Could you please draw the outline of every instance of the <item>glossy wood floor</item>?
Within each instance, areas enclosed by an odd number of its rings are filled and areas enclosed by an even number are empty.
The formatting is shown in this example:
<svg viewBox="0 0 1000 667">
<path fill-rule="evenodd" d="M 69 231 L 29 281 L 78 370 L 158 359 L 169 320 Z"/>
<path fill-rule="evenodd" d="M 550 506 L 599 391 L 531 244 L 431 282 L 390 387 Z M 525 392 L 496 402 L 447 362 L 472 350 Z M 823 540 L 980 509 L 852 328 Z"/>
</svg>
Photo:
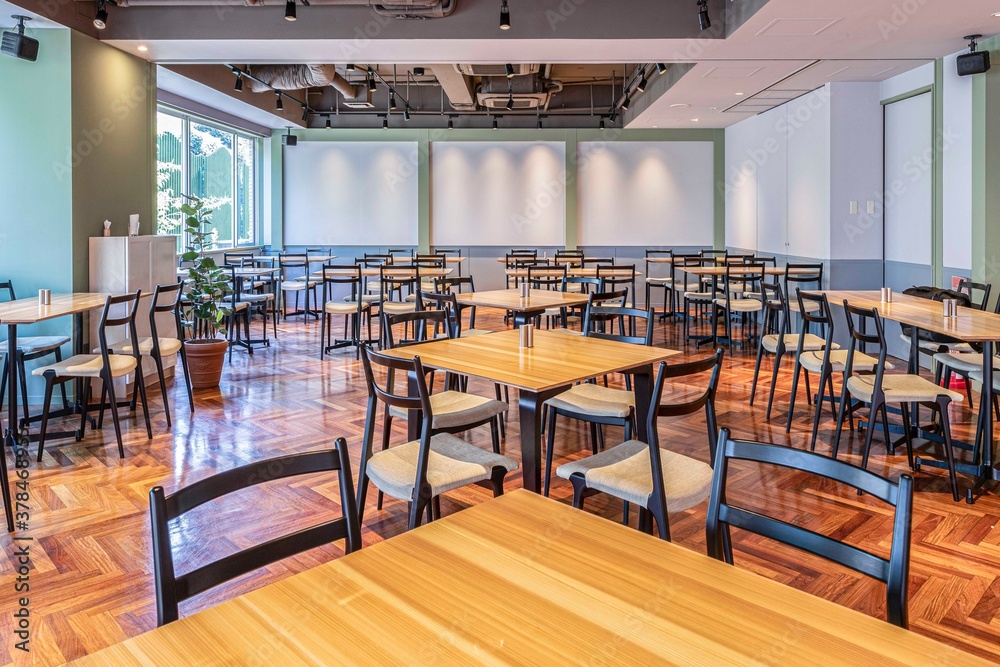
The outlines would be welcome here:
<svg viewBox="0 0 1000 667">
<path fill-rule="evenodd" d="M 154 437 L 150 442 L 134 418 L 127 423 L 125 461 L 119 461 L 110 424 L 80 442 L 52 442 L 41 463 L 31 465 L 31 599 L 32 638 L 28 655 L 13 649 L 11 613 L 14 607 L 12 543 L 8 535 L 0 535 L 4 556 L 0 563 L 0 664 L 55 665 L 155 627 L 147 497 L 150 486 L 161 484 L 169 492 L 212 473 L 274 455 L 318 449 L 344 435 L 349 441 L 356 473 L 364 416 L 362 370 L 351 351 L 338 351 L 321 363 L 318 357 L 319 324 L 292 319 L 280 327 L 278 341 L 251 357 L 237 351 L 220 388 L 196 396 L 197 413 L 189 415 L 182 386 L 171 383 L 168 389 L 176 417 L 172 430 L 166 428 L 159 391 L 151 391 Z M 912 630 L 1000 662 L 1000 534 L 994 529 L 1000 516 L 1000 499 L 989 494 L 972 506 L 952 501 L 943 470 L 917 473 L 909 610 Z M 291 484 L 268 484 L 192 512 L 175 530 L 181 572 L 204 560 L 320 520 L 338 511 L 336 481 L 330 476 Z M 870 499 L 795 474 L 742 466 L 734 470 L 731 498 L 887 554 L 891 527 L 889 514 Z M 737 565 L 871 615 L 884 617 L 884 587 L 857 574 L 762 539 L 735 534 Z M 803 394 L 791 436 L 783 431 L 791 373 L 782 371 L 772 423 L 764 420 L 765 395 L 758 394 L 757 408 L 747 407 L 753 367 L 751 354 L 738 353 L 725 361 L 718 420 L 740 436 L 805 448 L 811 416 Z M 339 548 L 330 546 L 284 561 L 181 606 L 184 615 L 341 555 Z M 700 418 L 660 425 L 664 446 L 708 461 L 707 433 Z M 405 529 L 405 505 L 391 500 L 380 513 L 370 504 L 363 525 L 366 545 L 392 536 Z M 674 541 L 704 554 L 704 504 L 670 518 Z M 557 435 L 557 458 L 566 460 L 583 455 L 590 443 L 586 429 L 562 424 Z M 877 432 L 871 470 L 894 477 L 906 471 L 904 454 L 888 457 Z M 489 499 L 488 491 L 476 487 L 448 494 L 442 506 L 446 514 Z M 597 497 L 588 500 L 588 510 L 618 521 L 621 503 Z M 659 323 L 656 344 L 683 349 L 678 326 Z M 971 414 L 962 406 L 953 410 L 956 435 L 966 436 Z M 509 422 L 505 452 L 519 455 L 516 419 Z M 828 452 L 833 423 L 824 416 L 819 451 Z M 859 462 L 859 441 L 848 433 L 843 446 L 852 461 Z M 569 503 L 570 485 L 557 479 L 552 496 Z M 480 312 L 479 328 L 500 328 L 503 321 Z M 478 429 L 468 439 L 488 448 L 488 429 Z M 520 475 L 508 477 L 508 489 L 521 486 Z M 613 444 L 621 431 L 607 428 L 607 441 Z M 472 390 L 492 394 L 489 385 L 473 383 Z"/>
</svg>

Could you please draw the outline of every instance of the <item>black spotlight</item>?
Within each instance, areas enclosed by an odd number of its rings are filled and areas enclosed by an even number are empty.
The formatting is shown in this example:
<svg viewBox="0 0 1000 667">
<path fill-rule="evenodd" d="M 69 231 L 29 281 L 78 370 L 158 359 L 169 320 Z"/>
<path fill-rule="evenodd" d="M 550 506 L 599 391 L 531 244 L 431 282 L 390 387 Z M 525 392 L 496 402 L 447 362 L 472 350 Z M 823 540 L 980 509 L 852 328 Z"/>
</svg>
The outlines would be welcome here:
<svg viewBox="0 0 1000 667">
<path fill-rule="evenodd" d="M 492 130 L 497 130 L 498 128 L 498 121 L 497 117 L 493 116 L 492 126 Z"/>
<path fill-rule="evenodd" d="M 707 0 L 698 0 L 698 5 L 700 9 L 698 16 L 698 19 L 700 30 L 706 30 L 711 27 L 711 23 L 707 9 Z"/>
<path fill-rule="evenodd" d="M 393 111 L 397 110 L 396 99 L 394 93 L 390 93 L 389 102 L 388 108 Z"/>
<path fill-rule="evenodd" d="M 627 95 L 620 106 L 620 107 L 623 111 L 627 111 L 629 107 L 630 103 L 630 99 Z"/>
<path fill-rule="evenodd" d="M 352 63 L 348 63 L 345 68 L 346 72 L 353 73 L 356 69 L 354 64 Z"/>
<path fill-rule="evenodd" d="M 32 20 L 31 17 L 19 15 L 11 15 L 17 22 L 16 31 L 4 31 L 0 37 L 0 53 L 31 62 L 36 62 L 39 46 L 38 40 L 24 36 L 25 22 Z"/>
<path fill-rule="evenodd" d="M 508 110 L 513 110 L 514 108 L 514 98 L 512 92 L 509 96 L 506 106 L 507 111 Z"/>
<path fill-rule="evenodd" d="M 500 30 L 510 30 L 510 13 L 507 0 L 502 0 L 502 4 L 500 14 Z"/>
<path fill-rule="evenodd" d="M 242 73 L 238 72 L 236 73 L 237 79 L 234 88 L 235 92 L 242 92 L 243 88 L 243 80 Z"/>
<path fill-rule="evenodd" d="M 377 88 L 377 83 L 376 79 L 372 70 L 369 70 L 368 81 L 368 89 L 370 93 L 376 92 Z"/>
<path fill-rule="evenodd" d="M 285 14 L 284 17 L 286 21 L 297 21 L 295 0 L 286 0 Z"/>
<path fill-rule="evenodd" d="M 539 130 L 543 129 L 543 125 L 541 116 L 539 115 L 537 119 L 536 126 L 537 129 Z"/>
<path fill-rule="evenodd" d="M 329 115 L 326 117 L 325 128 L 327 129 L 331 129 L 332 125 L 330 116 Z"/>
<path fill-rule="evenodd" d="M 383 117 L 382 129 L 384 130 L 388 130 L 389 129 L 388 118 L 386 115 L 385 117 Z"/>
<path fill-rule="evenodd" d="M 307 123 L 309 118 L 309 114 L 308 109 L 304 104 L 303 106 L 302 121 Z"/>
<path fill-rule="evenodd" d="M 280 92 L 276 92 L 276 110 L 280 110 L 279 111 L 283 110 L 283 104 L 281 94 Z"/>
<path fill-rule="evenodd" d="M 602 117 L 599 124 L 599 129 L 603 132 L 606 128 L 606 124 L 604 119 Z"/>
<path fill-rule="evenodd" d="M 404 121 L 408 122 L 411 118 L 410 112 L 408 106 L 406 106 L 405 108 L 404 106 L 403 117 Z"/>
<path fill-rule="evenodd" d="M 643 75 L 639 83 L 636 88 L 639 92 L 645 92 L 645 88 L 647 87 L 648 83 L 648 79 Z"/>
<path fill-rule="evenodd" d="M 425 75 L 425 68 L 423 67 L 418 66 L 413 68 L 412 72 L 414 77 L 421 77 Z"/>
<path fill-rule="evenodd" d="M 656 65 L 657 73 L 661 75 L 665 73 L 667 70 L 667 65 L 664 63 L 656 63 Z"/>
<path fill-rule="evenodd" d="M 450 116 L 447 125 L 447 129 L 449 130 L 453 130 L 454 128 L 454 124 L 453 120 Z"/>
<path fill-rule="evenodd" d="M 617 110 L 612 110 L 612 112 L 609 117 L 609 120 L 613 123 L 615 123 L 617 119 Z"/>
<path fill-rule="evenodd" d="M 94 26 L 99 30 L 103 30 L 107 27 L 108 15 L 105 3 L 105 0 L 98 0 L 98 8 L 93 21 Z"/>
<path fill-rule="evenodd" d="M 512 64 L 508 63 L 505 66 L 505 72 L 506 78 L 511 79 L 515 76 L 515 72 Z"/>
</svg>

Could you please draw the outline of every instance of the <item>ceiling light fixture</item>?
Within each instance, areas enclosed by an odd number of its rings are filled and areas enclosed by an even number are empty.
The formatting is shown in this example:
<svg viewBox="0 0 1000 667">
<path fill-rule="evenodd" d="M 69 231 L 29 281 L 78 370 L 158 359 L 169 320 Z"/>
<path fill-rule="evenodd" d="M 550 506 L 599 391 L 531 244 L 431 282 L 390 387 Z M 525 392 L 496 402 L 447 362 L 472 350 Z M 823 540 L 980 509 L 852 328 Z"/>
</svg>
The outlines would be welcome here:
<svg viewBox="0 0 1000 667">
<path fill-rule="evenodd" d="M 737 96 L 742 96 L 745 94 L 742 92 L 735 92 L 734 95 Z"/>
<path fill-rule="evenodd" d="M 689 104 L 685 103 L 675 103 L 670 105 L 670 108 L 689 108 L 690 106 Z"/>
<path fill-rule="evenodd" d="M 691 122 L 699 122 L 699 119 L 697 118 L 691 118 Z"/>
<path fill-rule="evenodd" d="M 99 30 L 103 30 L 107 27 L 108 15 L 105 3 L 105 0 L 98 0 L 98 7 L 92 24 Z"/>
<path fill-rule="evenodd" d="M 237 92 L 242 92 L 243 88 L 243 78 L 242 73 L 237 71 L 236 74 L 237 77 L 234 89 Z"/>
<path fill-rule="evenodd" d="M 454 123 L 453 118 L 449 117 L 447 125 L 447 129 L 450 130 L 454 130 Z"/>
<path fill-rule="evenodd" d="M 698 18 L 699 28 L 703 31 L 708 29 L 711 27 L 711 23 L 707 8 L 707 0 L 698 0 L 699 11 Z"/>
<path fill-rule="evenodd" d="M 617 119 L 618 115 L 617 113 L 617 109 L 613 109 L 609 119 L 612 123 L 615 123 Z"/>
<path fill-rule="evenodd" d="M 417 66 L 412 69 L 413 76 L 418 77 L 423 77 L 425 74 L 425 67 Z"/>
<path fill-rule="evenodd" d="M 409 107 L 405 105 L 403 113 L 403 117 L 404 121 L 409 121 L 411 117 L 409 109 Z"/>
<path fill-rule="evenodd" d="M 493 117 L 492 126 L 492 130 L 498 130 L 498 120 L 496 116 Z"/>
<path fill-rule="evenodd" d="M 377 83 L 374 71 L 373 69 L 369 68 L 368 73 L 368 89 L 370 93 L 376 92 L 377 88 Z"/>
<path fill-rule="evenodd" d="M 388 121 L 388 117 L 384 115 L 383 119 L 382 128 L 383 130 L 387 130 L 389 127 Z"/>
<path fill-rule="evenodd" d="M 304 105 L 302 105 L 302 111 L 303 109 L 302 117 L 302 121 L 308 123 L 309 116 L 309 112 L 307 107 Z"/>
<path fill-rule="evenodd" d="M 645 88 L 647 87 L 648 83 L 648 79 L 643 75 L 639 83 L 635 89 L 640 92 L 645 92 Z"/>
<path fill-rule="evenodd" d="M 286 0 L 286 4 L 284 17 L 286 21 L 292 22 L 297 21 L 295 0 Z"/>
<path fill-rule="evenodd" d="M 138 44 L 137 50 L 141 52 L 147 52 L 149 48 L 145 45 L 140 44 L 139 46 Z"/>
<path fill-rule="evenodd" d="M 507 79 L 512 79 L 515 75 L 515 71 L 512 64 L 508 63 L 505 66 L 505 74 Z"/>
<path fill-rule="evenodd" d="M 356 66 L 352 63 L 348 63 L 345 68 L 346 72 L 352 73 L 356 71 Z"/>
<path fill-rule="evenodd" d="M 276 91 L 275 93 L 276 97 L 276 110 L 280 110 L 279 111 L 283 110 L 283 106 L 282 97 L 280 92 Z"/>
<path fill-rule="evenodd" d="M 389 103 L 389 109 L 393 111 L 397 110 L 397 106 L 394 92 L 390 92 Z"/>
<path fill-rule="evenodd" d="M 599 130 L 603 131 L 606 129 L 606 125 L 605 121 L 602 117 L 599 124 Z"/>
<path fill-rule="evenodd" d="M 664 63 L 656 63 L 656 67 L 658 74 L 662 75 L 663 74 L 667 71 L 667 65 Z"/>
<path fill-rule="evenodd" d="M 500 29 L 505 31 L 510 29 L 510 13 L 507 0 L 502 0 L 502 3 L 500 13 Z"/>
<path fill-rule="evenodd" d="M 627 111 L 630 105 L 630 99 L 628 95 L 626 95 L 626 96 L 620 107 L 623 111 Z"/>
<path fill-rule="evenodd" d="M 326 116 L 325 128 L 329 130 L 332 126 L 331 119 L 329 115 Z"/>
</svg>

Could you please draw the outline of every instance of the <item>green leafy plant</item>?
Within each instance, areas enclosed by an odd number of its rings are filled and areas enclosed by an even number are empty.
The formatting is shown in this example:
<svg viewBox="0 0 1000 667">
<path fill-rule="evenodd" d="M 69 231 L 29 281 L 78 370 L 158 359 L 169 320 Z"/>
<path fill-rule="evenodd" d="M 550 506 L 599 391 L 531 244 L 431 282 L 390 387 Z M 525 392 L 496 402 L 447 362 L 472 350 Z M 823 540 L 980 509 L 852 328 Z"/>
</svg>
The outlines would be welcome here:
<svg viewBox="0 0 1000 667">
<path fill-rule="evenodd" d="M 189 239 L 186 251 L 181 256 L 182 260 L 195 263 L 189 270 L 190 281 L 188 295 L 192 305 L 191 310 L 193 317 L 206 323 L 213 337 L 219 333 L 225 335 L 226 331 L 221 325 L 223 319 L 231 314 L 231 310 L 223 305 L 223 300 L 230 287 L 227 272 L 216 264 L 215 260 L 205 252 L 214 246 L 215 229 L 211 229 L 211 220 L 212 210 L 205 208 L 205 202 L 197 197 L 190 197 L 191 203 L 184 203 L 180 208 L 185 217 L 185 226 Z"/>
</svg>

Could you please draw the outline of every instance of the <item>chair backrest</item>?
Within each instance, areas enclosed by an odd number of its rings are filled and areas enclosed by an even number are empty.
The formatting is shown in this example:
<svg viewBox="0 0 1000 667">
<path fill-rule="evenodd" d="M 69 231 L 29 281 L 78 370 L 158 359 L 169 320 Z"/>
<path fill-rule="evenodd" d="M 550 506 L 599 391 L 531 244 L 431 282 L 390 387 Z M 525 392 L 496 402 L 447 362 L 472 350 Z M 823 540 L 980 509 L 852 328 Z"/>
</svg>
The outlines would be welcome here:
<svg viewBox="0 0 1000 667">
<path fill-rule="evenodd" d="M 795 289 L 800 287 L 811 286 L 817 290 L 823 289 L 823 277 L 824 265 L 821 263 L 790 263 L 785 266 L 784 281 L 784 287 L 786 295 L 791 295 L 795 293 Z"/>
<path fill-rule="evenodd" d="M 521 248 L 512 248 L 508 253 L 509 255 L 516 256 L 526 256 L 537 257 L 538 251 L 537 249 Z"/>
<path fill-rule="evenodd" d="M 781 336 L 790 333 L 790 315 L 786 298 L 778 282 L 761 282 L 760 287 L 764 309 L 763 326 L 764 334 L 775 334 Z M 783 339 L 779 339 L 779 345 L 783 347 Z"/>
<path fill-rule="evenodd" d="M 445 268 L 446 262 L 445 255 L 441 254 L 421 255 L 417 254 L 413 259 L 413 263 L 422 268 L 434 268 L 441 269 Z"/>
<path fill-rule="evenodd" d="M 233 265 L 238 266 L 242 266 L 245 264 L 245 260 L 252 260 L 255 251 L 227 251 L 223 253 L 223 264 L 227 266 Z"/>
<path fill-rule="evenodd" d="M 334 291 L 338 286 L 345 285 L 350 289 L 350 301 L 358 301 L 360 305 L 363 281 L 361 266 L 357 264 L 324 264 L 322 268 L 322 276 L 323 290 L 322 303 L 324 304 L 334 298 Z"/>
<path fill-rule="evenodd" d="M 636 268 L 634 264 L 631 265 L 603 266 L 597 266 L 596 271 L 596 276 L 600 281 L 600 287 L 601 291 L 608 291 L 624 285 L 628 287 L 633 295 L 636 293 Z"/>
<path fill-rule="evenodd" d="M 462 257 L 462 248 L 443 248 L 434 246 L 432 249 L 432 254 L 439 255 Z"/>
<path fill-rule="evenodd" d="M 581 250 L 558 250 L 555 254 L 555 260 L 556 264 L 562 264 L 572 266 L 581 266 L 584 256 L 584 252 Z"/>
<path fill-rule="evenodd" d="M 365 253 L 363 258 L 357 258 L 354 262 L 358 263 L 367 268 L 375 268 L 384 264 L 392 264 L 394 259 L 392 255 L 386 254 L 373 254 Z"/>
<path fill-rule="evenodd" d="M 581 261 L 581 266 L 584 268 L 591 266 L 598 268 L 602 266 L 615 266 L 615 257 L 584 257 Z"/>
<path fill-rule="evenodd" d="M 977 283 L 965 278 L 959 280 L 958 291 L 968 294 L 974 306 L 984 311 L 987 309 L 992 286 L 987 283 Z M 980 293 L 977 296 L 976 292 Z"/>
<path fill-rule="evenodd" d="M 750 255 L 743 258 L 743 263 L 760 263 L 773 268 L 776 268 L 777 264 L 777 259 L 773 256 Z"/>
<path fill-rule="evenodd" d="M 720 379 L 724 352 L 723 348 L 717 348 L 714 354 L 698 360 L 681 363 L 662 365 L 658 374 L 661 386 L 655 400 L 656 408 L 651 407 L 647 423 L 650 444 L 658 449 L 658 434 L 656 426 L 659 417 L 681 417 L 705 410 L 710 465 L 715 466 L 714 439 L 717 433 L 717 422 L 715 402 Z M 673 402 L 664 402 L 662 396 L 662 385 L 669 379 L 672 386 L 685 384 L 684 379 L 689 384 L 705 373 L 710 373 L 707 384 L 701 391 L 691 395 L 684 391 L 683 399 Z"/>
<path fill-rule="evenodd" d="M 133 293 L 108 296 L 98 325 L 98 332 L 99 344 L 105 369 L 110 369 L 108 337 L 108 329 L 115 327 L 125 327 L 127 339 L 132 346 L 132 356 L 138 360 L 140 359 L 139 340 L 135 322 L 141 290 L 137 290 Z M 124 315 L 112 316 L 111 311 L 114 306 L 124 306 Z M 122 340 L 122 336 L 115 336 L 115 340 Z"/>
<path fill-rule="evenodd" d="M 733 564 L 730 526 L 736 527 L 789 545 L 835 562 L 886 583 L 887 615 L 889 623 L 907 628 L 907 592 L 912 511 L 913 479 L 904 473 L 896 483 L 859 467 L 829 457 L 784 446 L 731 439 L 729 429 L 721 429 L 716 448 L 716 461 L 708 509 L 706 530 L 708 556 Z M 729 465 L 732 460 L 771 465 L 804 472 L 853 487 L 894 507 L 893 536 L 888 559 L 813 531 L 773 517 L 762 515 L 758 503 L 751 510 L 730 503 L 726 493 Z"/>
<path fill-rule="evenodd" d="M 887 349 L 882 318 L 876 309 L 869 309 L 853 306 L 845 299 L 843 303 L 846 315 L 846 320 L 850 336 L 850 341 L 845 366 L 845 380 L 852 373 L 854 357 L 857 352 L 866 352 L 868 345 L 877 345 L 879 350 L 872 396 L 873 400 L 884 398 L 882 387 L 882 383 L 887 354 Z"/>
<path fill-rule="evenodd" d="M 568 291 L 568 285 L 573 284 L 577 284 L 581 285 L 581 293 L 589 294 L 591 289 L 600 290 L 601 280 L 595 277 L 571 276 L 567 276 L 564 281 L 564 285 L 561 291 Z"/>
<path fill-rule="evenodd" d="M 176 330 L 176 336 L 183 344 L 184 338 L 184 329 L 181 317 L 180 303 L 182 294 L 182 283 L 173 283 L 171 284 L 156 285 L 150 304 L 149 315 L 151 338 L 154 350 L 159 351 L 159 341 L 160 333 L 157 328 L 156 315 L 160 313 L 172 313 Z"/>
<path fill-rule="evenodd" d="M 279 560 L 341 539 L 345 540 L 345 553 L 350 553 L 362 547 L 361 533 L 354 494 L 347 443 L 343 438 L 337 438 L 333 449 L 285 456 L 256 462 L 208 477 L 166 496 L 162 486 L 154 486 L 149 492 L 152 533 L 157 615 L 157 626 L 177 620 L 179 603 L 215 586 Z M 308 474 L 338 472 L 342 514 L 339 518 L 262 543 L 201 566 L 178 577 L 175 571 L 169 523 L 205 503 L 264 482 Z"/>
<path fill-rule="evenodd" d="M 281 278 L 286 281 L 299 277 L 308 276 L 309 262 L 307 254 L 303 253 L 288 254 L 282 253 L 278 258 L 279 266 L 281 270 Z M 297 275 L 301 270 L 301 276 Z"/>
<path fill-rule="evenodd" d="M 419 266 L 411 263 L 404 264 L 394 263 L 392 265 L 380 265 L 380 300 L 387 301 L 393 292 L 401 291 L 405 288 L 408 294 L 414 294 L 418 291 L 420 283 L 420 273 Z"/>
<path fill-rule="evenodd" d="M 428 325 L 433 325 L 431 336 L 435 336 L 439 331 L 443 331 L 446 336 L 451 339 L 454 326 L 451 313 L 443 308 L 436 310 L 418 310 L 413 312 L 394 314 L 383 311 L 381 315 L 382 328 L 386 349 L 406 346 L 428 341 Z M 395 339 L 393 328 L 400 325 L 408 326 L 412 325 L 413 339 Z M 432 295 L 424 293 L 425 298 Z M 453 299 L 455 295 L 446 295 Z"/>
<path fill-rule="evenodd" d="M 562 290 L 564 285 L 564 281 L 567 276 L 567 265 L 533 265 L 527 267 L 527 281 L 532 289 L 543 289 L 553 291 Z"/>
<path fill-rule="evenodd" d="M 474 281 L 472 276 L 457 276 L 453 277 L 441 277 L 434 280 L 436 290 L 440 293 L 457 293 L 475 292 L 475 288 Z M 456 292 L 455 291 L 456 286 L 458 288 Z"/>
<path fill-rule="evenodd" d="M 765 264 L 755 261 L 744 261 L 739 264 L 730 263 L 726 264 L 726 272 L 724 278 L 725 291 L 724 295 L 728 302 L 731 297 L 731 292 L 737 288 L 741 292 L 759 292 L 761 284 L 765 277 Z"/>
<path fill-rule="evenodd" d="M 833 347 L 834 325 L 832 314 L 827 296 L 824 292 L 805 292 L 796 287 L 796 296 L 799 306 L 799 312 L 804 322 L 803 331 L 807 331 L 810 324 L 817 324 L 824 335 L 823 364 L 824 368 L 829 365 L 829 357 Z M 804 354 L 805 337 L 800 335 L 799 339 L 796 358 Z"/>
<path fill-rule="evenodd" d="M 651 346 L 654 320 L 653 308 L 646 310 L 618 306 L 593 306 L 586 309 L 583 326 L 584 333 L 588 337 L 640 345 Z M 618 319 L 620 334 L 615 334 L 598 330 L 593 324 L 603 321 L 609 321 Z M 636 320 L 645 319 L 644 331 L 640 334 L 641 328 L 636 326 Z"/>
<path fill-rule="evenodd" d="M 702 249 L 704 250 L 699 251 L 699 256 L 703 259 L 707 259 L 714 260 L 718 258 L 724 259 L 729 256 L 728 250 Z M 707 264 L 712 266 L 715 262 L 713 260 L 712 264 Z"/>
<path fill-rule="evenodd" d="M 7 290 L 8 299 L 6 300 L 12 301 L 16 300 L 15 292 L 13 286 L 12 281 L 8 280 L 9 281 L 0 282 L 0 290 Z"/>
<path fill-rule="evenodd" d="M 415 253 L 414 249 L 410 248 L 389 248 L 385 253 L 394 260 L 399 258 L 406 259 L 411 259 L 414 257 Z"/>
</svg>

